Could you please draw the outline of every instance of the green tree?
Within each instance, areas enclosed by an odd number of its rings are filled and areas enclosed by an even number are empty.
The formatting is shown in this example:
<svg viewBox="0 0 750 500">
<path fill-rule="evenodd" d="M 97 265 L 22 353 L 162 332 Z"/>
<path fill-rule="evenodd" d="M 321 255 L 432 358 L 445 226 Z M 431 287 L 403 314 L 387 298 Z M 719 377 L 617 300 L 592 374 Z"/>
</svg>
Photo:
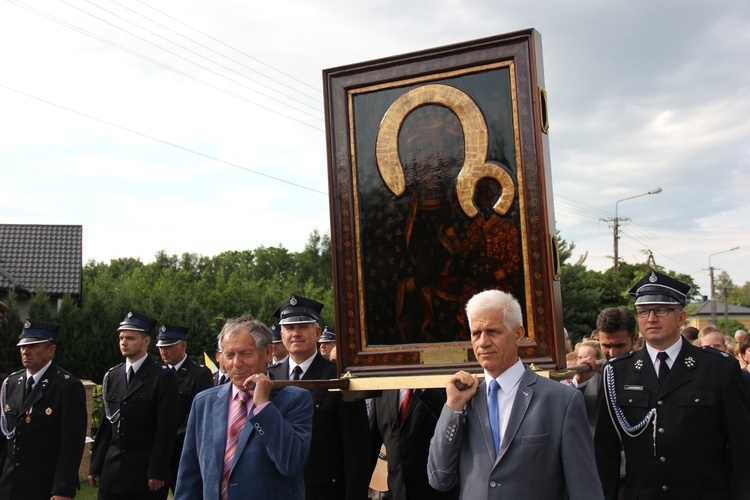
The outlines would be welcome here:
<svg viewBox="0 0 750 500">
<path fill-rule="evenodd" d="M 746 307 L 750 307 L 750 282 L 746 282 L 741 286 L 737 286 L 732 289 L 729 295 L 729 302 L 733 304 L 742 306 Z"/>
</svg>

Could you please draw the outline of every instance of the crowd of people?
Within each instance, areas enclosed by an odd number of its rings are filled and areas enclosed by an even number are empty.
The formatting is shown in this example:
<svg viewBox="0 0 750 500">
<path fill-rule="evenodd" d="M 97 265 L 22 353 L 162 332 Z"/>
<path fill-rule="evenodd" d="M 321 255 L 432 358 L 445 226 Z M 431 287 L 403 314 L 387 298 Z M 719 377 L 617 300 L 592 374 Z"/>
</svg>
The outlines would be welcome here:
<svg viewBox="0 0 750 500">
<path fill-rule="evenodd" d="M 685 327 L 688 286 L 653 270 L 628 292 L 635 298 L 635 314 L 625 307 L 607 308 L 599 314 L 594 332 L 570 350 L 567 360 L 577 374 L 562 383 L 540 376 L 522 363 L 517 351 L 526 334 L 520 304 L 511 294 L 493 289 L 476 294 L 466 305 L 472 349 L 483 375 L 461 371 L 448 377 L 445 388 L 387 390 L 374 399 L 349 401 L 339 392 L 274 382 L 337 379 L 334 329 L 320 326 L 322 303 L 293 294 L 273 313 L 279 324 L 269 327 L 249 315 L 228 320 L 217 336 L 216 374 L 187 357 L 188 328 L 177 325 L 160 325 L 155 318 L 131 310 L 116 329 L 124 362 L 108 370 L 102 383 L 102 416 L 92 451 L 88 479 L 102 500 L 166 499 L 170 490 L 176 500 L 296 499 L 300 500 L 545 499 L 555 500 L 686 499 L 750 499 L 750 461 L 746 453 L 750 445 L 750 336 L 740 330 L 730 339 L 711 326 L 697 332 Z M 84 450 L 87 413 L 82 382 L 53 362 L 60 330 L 58 325 L 28 320 L 18 340 L 23 368 L 7 377 L 2 386 L 0 428 L 8 442 L 0 448 L 0 499 L 73 499 L 79 486 L 78 469 Z M 378 459 L 387 461 L 387 492 L 373 492 L 368 486 Z M 149 356 L 148 349 L 154 333 L 161 364 Z"/>
</svg>

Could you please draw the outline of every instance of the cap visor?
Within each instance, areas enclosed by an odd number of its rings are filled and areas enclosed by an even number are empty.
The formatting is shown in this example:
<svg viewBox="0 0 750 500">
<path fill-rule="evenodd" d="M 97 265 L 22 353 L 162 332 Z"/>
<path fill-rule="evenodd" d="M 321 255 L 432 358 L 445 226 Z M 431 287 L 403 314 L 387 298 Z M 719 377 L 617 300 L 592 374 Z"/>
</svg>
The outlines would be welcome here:
<svg viewBox="0 0 750 500">
<path fill-rule="evenodd" d="M 290 316 L 279 321 L 279 324 L 290 324 L 309 323 L 313 323 L 317 321 L 317 320 L 308 316 Z"/>
<path fill-rule="evenodd" d="M 172 339 L 161 339 L 157 341 L 156 346 L 159 347 L 164 347 L 174 345 L 182 341 L 183 340 L 177 339 L 178 340 Z"/>
<path fill-rule="evenodd" d="M 17 348 L 19 346 L 35 344 L 46 342 L 52 342 L 51 339 L 31 338 L 23 338 L 19 340 L 20 341 L 16 344 Z"/>
</svg>

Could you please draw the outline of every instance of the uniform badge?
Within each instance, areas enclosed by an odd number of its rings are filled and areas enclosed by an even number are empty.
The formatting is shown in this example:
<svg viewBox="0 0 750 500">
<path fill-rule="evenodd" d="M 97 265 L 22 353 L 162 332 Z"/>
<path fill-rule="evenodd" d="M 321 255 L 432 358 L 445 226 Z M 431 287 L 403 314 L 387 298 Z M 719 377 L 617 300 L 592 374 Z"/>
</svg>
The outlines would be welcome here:
<svg viewBox="0 0 750 500">
<path fill-rule="evenodd" d="M 27 320 L 24 324 L 24 329 L 28 329 L 31 328 L 31 324 L 29 320 Z"/>
<path fill-rule="evenodd" d="M 690 369 L 694 367 L 696 363 L 694 359 L 692 357 L 688 357 L 684 360 L 686 368 Z"/>
<path fill-rule="evenodd" d="M 651 283 L 655 283 L 658 279 L 654 272 L 652 271 L 651 275 L 649 277 L 649 282 Z"/>
<path fill-rule="evenodd" d="M 635 371 L 640 372 L 642 371 L 643 367 L 643 360 L 639 359 L 639 361 L 638 359 L 634 365 L 634 367 Z"/>
<path fill-rule="evenodd" d="M 27 414 L 25 421 L 28 425 L 31 421 L 31 417 L 28 415 Z"/>
<path fill-rule="evenodd" d="M 643 386 L 637 385 L 625 385 L 624 388 L 624 390 L 629 391 L 642 391 L 644 390 Z"/>
<path fill-rule="evenodd" d="M 45 411 L 45 414 L 48 416 L 52 414 L 52 410 L 49 406 Z"/>
<path fill-rule="evenodd" d="M 297 304 L 297 300 L 295 296 L 292 295 L 289 301 L 290 305 L 295 306 Z"/>
<path fill-rule="evenodd" d="M 128 311 L 127 317 L 130 318 L 133 316 L 133 312 L 131 310 L 129 313 Z"/>
<path fill-rule="evenodd" d="M 6 405 L 5 403 L 4 410 L 6 412 L 10 411 L 10 407 L 7 403 Z"/>
</svg>

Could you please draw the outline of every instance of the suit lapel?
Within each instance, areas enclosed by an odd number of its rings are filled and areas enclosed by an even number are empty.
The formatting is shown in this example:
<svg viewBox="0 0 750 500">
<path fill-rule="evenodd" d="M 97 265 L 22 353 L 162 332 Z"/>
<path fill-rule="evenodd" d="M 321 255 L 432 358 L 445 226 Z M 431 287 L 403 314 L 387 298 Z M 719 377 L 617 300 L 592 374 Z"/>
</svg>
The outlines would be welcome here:
<svg viewBox="0 0 750 500">
<path fill-rule="evenodd" d="M 687 341 L 683 340 L 680 351 L 673 363 L 668 377 L 658 396 L 662 397 L 672 392 L 681 386 L 690 382 L 692 378 L 690 371 L 695 366 L 695 357 L 690 356 L 690 346 Z"/>
<path fill-rule="evenodd" d="M 399 403 L 400 397 L 400 390 L 395 390 L 393 391 L 384 391 L 383 396 L 386 400 L 386 409 L 387 413 L 386 417 L 386 421 L 397 422 L 402 425 L 399 421 L 400 407 Z"/>
<path fill-rule="evenodd" d="M 41 400 L 44 394 L 44 390 L 49 386 L 49 380 L 45 371 L 45 376 L 39 381 L 35 384 L 29 396 L 26 400 L 23 405 L 22 411 L 26 411 L 36 404 L 37 402 Z"/>
<path fill-rule="evenodd" d="M 661 386 L 658 380 L 654 366 L 645 347 L 634 354 L 632 361 L 623 361 L 626 362 L 632 363 L 632 369 L 637 375 L 636 384 L 641 385 L 653 394 L 659 394 L 661 390 Z M 629 383 L 626 379 L 624 382 Z"/>
<path fill-rule="evenodd" d="M 482 431 L 483 437 L 485 442 L 485 446 L 491 462 L 495 459 L 494 454 L 494 446 L 489 419 L 487 401 L 486 378 L 480 382 L 475 396 L 472 400 L 472 404 L 474 407 L 474 411 L 475 417 L 480 421 L 476 424 Z"/>
<path fill-rule="evenodd" d="M 289 359 L 287 356 L 287 359 L 281 363 L 275 366 L 279 367 L 274 371 L 274 372 L 278 380 L 289 380 Z"/>
<path fill-rule="evenodd" d="M 124 395 L 123 400 L 129 397 L 141 387 L 144 385 L 143 380 L 148 376 L 150 359 L 146 359 L 144 362 L 135 374 L 134 380 L 130 381 L 129 386 L 126 382 L 127 387 Z M 125 381 L 127 381 L 127 376 L 125 376 Z"/>
<path fill-rule="evenodd" d="M 320 355 L 316 353 L 311 364 L 302 376 L 301 380 L 320 380 L 322 377 L 322 372 L 324 365 L 325 361 Z M 288 374 L 288 362 L 287 365 L 287 369 L 286 373 Z"/>
<path fill-rule="evenodd" d="M 223 473 L 224 455 L 227 438 L 227 425 L 229 398 L 231 397 L 232 383 L 222 384 L 220 389 L 216 394 L 216 398 L 213 404 L 212 414 L 214 419 L 214 424 L 212 427 L 213 438 L 216 461 L 219 468 L 219 479 Z"/>
<path fill-rule="evenodd" d="M 43 398 L 45 392 L 50 384 L 50 376 L 55 373 L 56 368 L 53 362 L 47 369 L 40 380 L 36 382 L 29 396 L 24 403 L 22 409 L 23 413 L 29 409 Z"/>
<path fill-rule="evenodd" d="M 504 434 L 501 439 L 500 446 L 496 463 L 500 461 L 507 450 L 522 422 L 531 401 L 533 395 L 533 391 L 530 386 L 536 382 L 537 375 L 533 373 L 530 369 L 526 368 L 521 378 L 513 403 Z"/>
</svg>

